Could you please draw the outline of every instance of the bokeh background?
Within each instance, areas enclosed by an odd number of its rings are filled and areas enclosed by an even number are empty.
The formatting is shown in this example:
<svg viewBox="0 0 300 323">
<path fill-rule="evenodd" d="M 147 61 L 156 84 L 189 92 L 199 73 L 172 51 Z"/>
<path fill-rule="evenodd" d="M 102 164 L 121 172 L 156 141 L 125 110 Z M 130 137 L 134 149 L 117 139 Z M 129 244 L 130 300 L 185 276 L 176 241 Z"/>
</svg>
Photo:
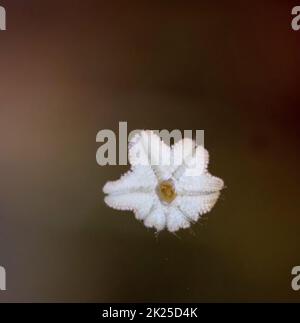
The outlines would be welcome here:
<svg viewBox="0 0 300 323">
<path fill-rule="evenodd" d="M 291 289 L 291 268 L 300 263 L 299 165 L 300 161 L 299 120 L 300 33 L 291 29 L 291 9 L 298 3 L 291 1 L 189 1 L 156 1 L 0 0 L 7 11 L 7 31 L 0 33 L 0 264 L 7 269 L 7 292 L 0 292 L 0 301 L 36 301 L 151 302 L 270 301 L 300 301 L 300 293 Z M 95 158 L 97 149 L 96 134 L 100 129 L 111 129 L 118 132 L 118 121 L 128 121 L 128 129 L 205 129 L 205 145 L 211 154 L 210 172 L 225 179 L 227 187 L 214 209 L 190 230 L 181 231 L 176 236 L 165 231 L 157 236 L 138 222 L 130 212 L 119 212 L 106 207 L 103 201 L 102 187 L 107 180 L 117 179 L 127 166 L 98 166 Z"/>
</svg>

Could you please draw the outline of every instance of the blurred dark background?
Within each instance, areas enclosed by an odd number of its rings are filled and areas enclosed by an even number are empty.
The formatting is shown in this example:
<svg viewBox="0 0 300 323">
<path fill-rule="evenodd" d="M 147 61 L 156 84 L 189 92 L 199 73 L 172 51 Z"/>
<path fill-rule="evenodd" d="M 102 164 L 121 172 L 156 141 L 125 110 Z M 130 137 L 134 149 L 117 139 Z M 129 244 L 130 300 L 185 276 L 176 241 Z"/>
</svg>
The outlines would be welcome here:
<svg viewBox="0 0 300 323">
<path fill-rule="evenodd" d="M 299 119 L 300 33 L 291 29 L 291 9 L 298 3 L 291 1 L 228 1 L 221 3 L 210 1 L 116 1 L 0 0 L 7 12 L 7 31 L 0 32 L 0 264 L 7 270 L 7 292 L 0 292 L 0 301 L 154 301 L 184 302 L 217 301 L 300 301 L 300 293 L 291 290 L 291 268 L 300 264 L 299 164 L 300 160 L 299 134 Z M 211 154 L 210 171 L 225 180 L 227 187 L 214 209 L 190 230 L 181 231 L 176 236 L 165 231 L 157 236 L 134 219 L 133 213 L 113 211 L 104 204 L 102 188 L 106 181 L 116 179 L 129 167 L 113 166 L 99 167 L 96 162 L 96 133 L 103 128 L 117 131 L 119 121 L 127 121 L 129 129 L 205 129 L 205 145 Z"/>
</svg>

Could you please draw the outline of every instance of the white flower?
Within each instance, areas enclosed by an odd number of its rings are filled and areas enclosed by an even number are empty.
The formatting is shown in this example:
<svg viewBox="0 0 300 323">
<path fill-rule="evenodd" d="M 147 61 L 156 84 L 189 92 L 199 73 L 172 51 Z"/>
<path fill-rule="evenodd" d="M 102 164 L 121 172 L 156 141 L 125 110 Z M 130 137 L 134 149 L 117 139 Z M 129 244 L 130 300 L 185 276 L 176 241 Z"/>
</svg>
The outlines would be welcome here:
<svg viewBox="0 0 300 323">
<path fill-rule="evenodd" d="M 129 161 L 131 165 L 131 170 L 122 176 L 119 180 L 112 182 L 107 182 L 103 189 L 104 193 L 108 194 L 105 198 L 106 204 L 115 209 L 122 210 L 130 210 L 134 212 L 136 219 L 144 221 L 144 226 L 154 228 L 158 231 L 167 228 L 171 233 L 183 228 L 188 228 L 192 222 L 196 222 L 200 216 L 210 211 L 216 202 L 224 185 L 222 180 L 209 174 L 207 170 L 209 156 L 207 151 L 201 146 L 196 146 L 192 140 L 185 138 L 171 147 L 167 145 L 155 134 L 151 131 L 142 131 L 129 142 Z"/>
</svg>

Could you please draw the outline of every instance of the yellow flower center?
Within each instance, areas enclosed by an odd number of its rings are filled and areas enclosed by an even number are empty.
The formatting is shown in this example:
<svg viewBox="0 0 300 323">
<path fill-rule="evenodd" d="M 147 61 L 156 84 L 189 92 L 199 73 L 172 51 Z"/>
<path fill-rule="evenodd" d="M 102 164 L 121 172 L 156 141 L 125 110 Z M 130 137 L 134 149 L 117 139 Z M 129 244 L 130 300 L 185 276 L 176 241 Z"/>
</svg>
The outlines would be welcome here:
<svg viewBox="0 0 300 323">
<path fill-rule="evenodd" d="M 174 186 L 171 180 L 161 182 L 158 186 L 158 190 L 157 188 L 159 198 L 163 201 L 169 203 L 170 203 L 175 199 L 177 194 L 176 193 Z"/>
</svg>

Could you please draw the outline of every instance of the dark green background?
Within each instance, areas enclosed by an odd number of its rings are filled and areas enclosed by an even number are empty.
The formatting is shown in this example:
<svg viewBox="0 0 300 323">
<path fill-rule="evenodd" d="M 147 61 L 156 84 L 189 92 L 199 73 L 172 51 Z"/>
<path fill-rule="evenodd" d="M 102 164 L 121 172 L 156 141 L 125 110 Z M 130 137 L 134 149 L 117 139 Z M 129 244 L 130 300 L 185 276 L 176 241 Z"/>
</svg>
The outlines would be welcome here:
<svg viewBox="0 0 300 323">
<path fill-rule="evenodd" d="M 7 269 L 7 292 L 0 292 L 1 301 L 213 301 L 300 301 L 300 293 L 291 290 L 291 268 L 300 264 L 299 163 L 299 119 L 300 33 L 291 29 L 291 10 L 297 3 L 286 1 L 228 1 L 221 3 L 210 1 L 109 1 L 1 0 L 7 11 L 7 32 L 0 32 L 0 264 Z M 118 178 L 128 167 L 98 166 L 95 157 L 98 146 L 95 140 L 97 132 L 102 129 L 118 130 L 118 121 L 127 121 L 129 129 L 205 129 L 205 145 L 211 154 L 210 171 L 225 180 L 226 188 L 214 209 L 190 230 L 180 232 L 176 236 L 165 231 L 157 236 L 135 220 L 132 213 L 112 210 L 104 205 L 102 188 L 106 181 Z"/>
</svg>

